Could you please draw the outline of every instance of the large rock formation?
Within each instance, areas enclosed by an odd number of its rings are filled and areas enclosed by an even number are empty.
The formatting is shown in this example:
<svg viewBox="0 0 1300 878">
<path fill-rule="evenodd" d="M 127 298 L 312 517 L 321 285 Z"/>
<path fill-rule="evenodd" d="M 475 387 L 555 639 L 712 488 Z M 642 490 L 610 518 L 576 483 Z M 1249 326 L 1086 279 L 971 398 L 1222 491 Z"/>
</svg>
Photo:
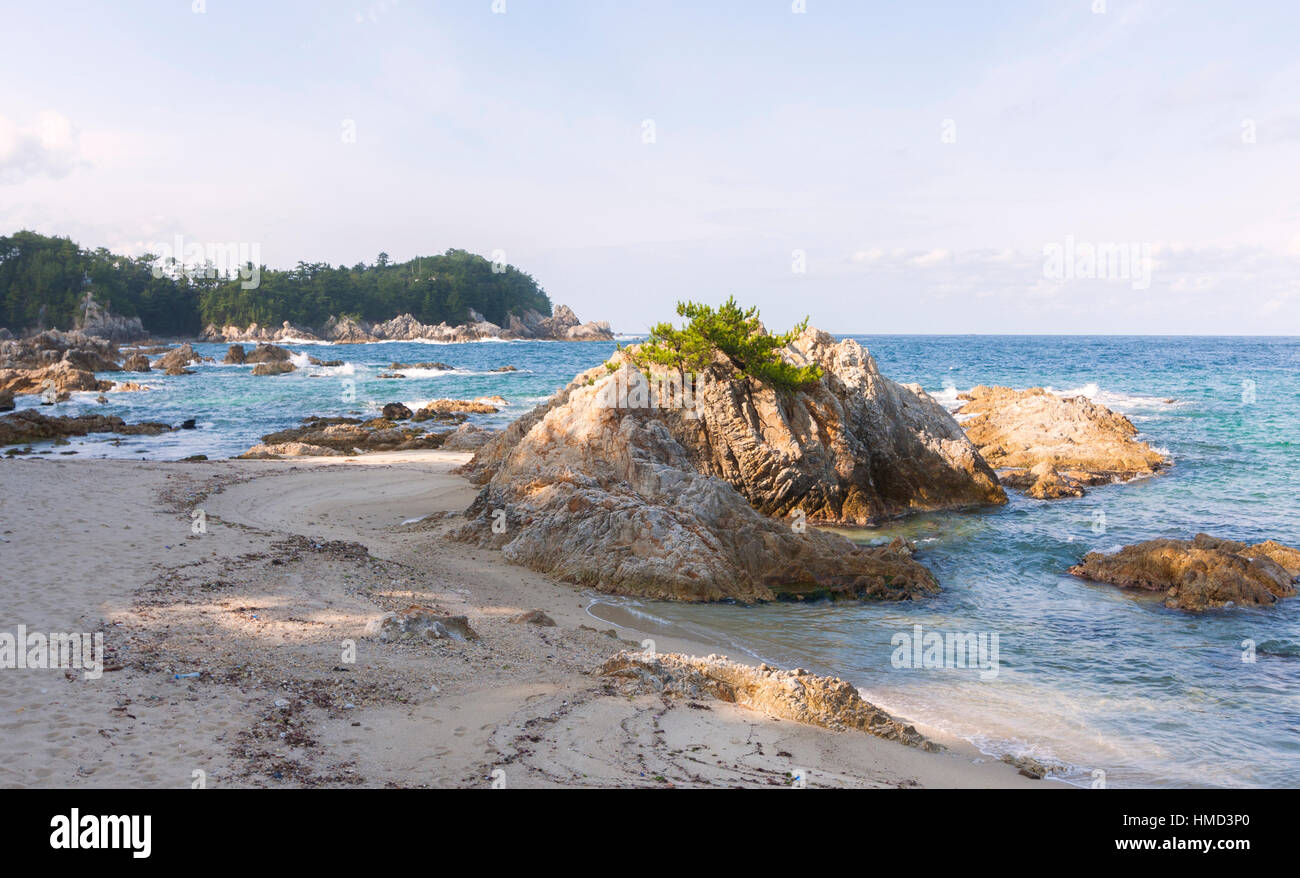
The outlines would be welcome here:
<svg viewBox="0 0 1300 878">
<path fill-rule="evenodd" d="M 610 340 L 614 337 L 607 322 L 581 323 L 571 309 L 561 305 L 556 307 L 552 316 L 547 317 L 531 309 L 520 315 L 511 315 L 506 328 L 488 321 L 471 309 L 469 322 L 452 326 L 444 322 L 434 325 L 424 324 L 409 314 L 403 314 L 382 322 L 370 324 L 347 317 L 332 317 L 317 331 L 291 326 L 287 321 L 277 330 L 251 323 L 248 327 L 208 325 L 202 333 L 201 341 L 241 342 L 256 341 L 266 342 L 322 339 L 339 343 L 365 343 L 386 340 L 426 340 L 442 342 L 466 342 L 497 338 L 577 341 Z"/>
<path fill-rule="evenodd" d="M 133 341 L 147 336 L 140 317 L 126 317 L 114 314 L 106 307 L 102 307 L 95 300 L 92 292 L 88 290 L 80 305 L 75 329 L 87 335 L 119 342 Z"/>
<path fill-rule="evenodd" d="M 1280 598 L 1294 596 L 1296 592 L 1294 581 L 1300 574 L 1300 551 L 1270 540 L 1252 546 L 1199 533 L 1191 540 L 1158 539 L 1126 546 L 1114 554 L 1090 553 L 1068 572 L 1081 577 L 1126 588 L 1166 592 L 1165 606 L 1172 608 L 1195 611 L 1224 606 L 1270 606 Z"/>
<path fill-rule="evenodd" d="M 809 390 L 783 394 L 746 377 L 731 378 L 721 363 L 698 379 L 694 396 L 654 397 L 644 375 L 626 364 L 589 370 L 539 408 L 514 423 L 480 450 L 466 470 L 486 486 L 469 511 L 461 537 L 500 547 L 510 560 L 604 591 L 683 600 L 765 600 L 826 595 L 905 600 L 938 590 L 933 578 L 902 543 L 865 549 L 840 536 L 805 526 L 807 520 L 861 525 L 912 511 L 1006 502 L 995 478 L 948 413 L 917 388 L 898 385 L 880 375 L 870 355 L 852 340 L 836 344 L 827 334 L 809 329 L 785 354 L 794 362 L 817 361 L 827 374 Z"/>
<path fill-rule="evenodd" d="M 701 658 L 676 654 L 649 655 L 641 652 L 622 651 L 609 658 L 596 673 L 621 680 L 630 693 L 648 693 L 694 700 L 711 698 L 744 706 L 772 717 L 815 725 L 839 731 L 857 730 L 927 750 L 939 750 L 938 746 L 921 735 L 914 727 L 898 721 L 883 710 L 862 699 L 856 688 L 841 679 L 814 675 L 799 669 L 787 672 L 764 665 L 754 667 L 729 661 L 724 657 L 712 656 Z"/>
<path fill-rule="evenodd" d="M 1084 487 L 1125 480 L 1156 473 L 1169 464 L 1165 457 L 1135 437 L 1138 431 L 1129 419 L 1082 396 L 1060 397 L 1039 387 L 1018 391 L 1011 388 L 979 386 L 958 397 L 966 401 L 957 414 L 971 416 L 961 424 L 986 461 L 997 469 L 1003 484 L 1025 490 L 1030 496 L 1046 499 L 1083 495 Z"/>
<path fill-rule="evenodd" d="M 23 339 L 0 341 L 0 390 L 18 394 L 52 393 L 57 399 L 66 399 L 72 391 L 104 391 L 113 386 L 113 382 L 97 379 L 94 372 L 121 371 L 118 361 L 120 354 L 114 342 L 76 332 L 50 330 Z"/>
</svg>

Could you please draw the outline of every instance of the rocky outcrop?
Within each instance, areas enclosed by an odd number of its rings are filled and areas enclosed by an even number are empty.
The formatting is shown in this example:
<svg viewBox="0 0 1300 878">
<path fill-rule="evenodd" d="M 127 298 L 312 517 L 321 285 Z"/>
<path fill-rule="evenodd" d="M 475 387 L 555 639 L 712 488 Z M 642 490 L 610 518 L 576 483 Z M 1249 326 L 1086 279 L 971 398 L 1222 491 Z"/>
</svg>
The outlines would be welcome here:
<svg viewBox="0 0 1300 878">
<path fill-rule="evenodd" d="M 1194 611 L 1227 606 L 1270 606 L 1280 599 L 1296 595 L 1295 578 L 1300 575 L 1300 551 L 1270 540 L 1252 546 L 1199 533 L 1191 540 L 1158 539 L 1126 546 L 1112 554 L 1090 552 L 1068 572 L 1077 576 L 1126 588 L 1165 593 L 1165 606 L 1172 608 Z"/>
<path fill-rule="evenodd" d="M 1129 419 L 1082 396 L 1061 397 L 1040 388 L 1017 391 L 1011 388 L 979 386 L 957 397 L 966 402 L 957 413 L 968 417 L 961 425 L 1004 484 L 1023 490 L 1030 496 L 1042 499 L 1083 496 L 1086 487 L 1155 474 L 1168 465 L 1167 458 L 1136 438 L 1138 431 Z"/>
<path fill-rule="evenodd" d="M 227 352 L 223 360 L 224 364 L 242 365 L 246 362 L 247 352 L 242 344 L 233 344 L 228 347 Z"/>
<path fill-rule="evenodd" d="M 96 302 L 91 291 L 87 291 L 80 305 L 75 329 L 86 335 L 105 339 L 115 342 L 126 342 L 144 338 L 147 334 L 139 317 L 127 317 L 112 314 L 110 310 Z"/>
<path fill-rule="evenodd" d="M 332 317 L 317 331 L 291 326 L 287 321 L 277 330 L 251 323 L 247 328 L 209 325 L 200 336 L 201 340 L 223 342 L 323 340 L 339 343 L 366 343 L 385 340 L 426 340 L 451 343 L 476 341 L 495 338 L 576 341 L 613 340 L 613 334 L 607 322 L 582 323 L 568 306 L 559 305 L 549 317 L 531 309 L 520 315 L 511 315 L 506 328 L 490 322 L 472 310 L 468 322 L 452 326 L 444 322 L 434 325 L 424 324 L 407 313 L 379 323 L 369 324 L 346 317 Z"/>
<path fill-rule="evenodd" d="M 296 371 L 296 367 L 291 362 L 285 361 L 258 362 L 254 367 L 251 374 L 254 376 L 271 376 L 290 373 Z"/>
<path fill-rule="evenodd" d="M 243 363 L 250 364 L 281 363 L 288 362 L 291 358 L 292 352 L 285 348 L 272 344 L 258 344 L 254 349 L 245 352 Z"/>
<path fill-rule="evenodd" d="M 292 452 L 282 449 L 273 451 L 273 447 L 299 445 L 327 448 L 342 453 L 428 449 L 441 447 L 449 432 L 427 432 L 419 428 L 399 426 L 391 421 L 381 418 L 364 421 L 354 418 L 333 417 L 329 418 L 310 417 L 303 420 L 302 426 L 272 433 L 262 437 L 262 443 L 250 449 L 247 455 L 275 454 L 282 456 L 293 456 Z M 312 450 L 301 454 L 315 454 Z"/>
<path fill-rule="evenodd" d="M 196 352 L 188 342 L 165 352 L 158 360 L 153 363 L 153 368 L 162 370 L 167 374 L 188 374 L 186 367 L 192 363 L 211 362 L 211 358 L 204 358 Z"/>
<path fill-rule="evenodd" d="M 810 329 L 785 353 L 794 362 L 817 361 L 827 374 L 810 389 L 781 394 L 748 378 L 730 378 L 721 370 L 701 376 L 689 409 L 682 397 L 655 399 L 642 373 L 628 366 L 593 368 L 483 447 L 466 470 L 485 487 L 468 512 L 461 538 L 500 547 L 508 559 L 602 591 L 671 599 L 752 601 L 820 596 L 907 600 L 938 590 L 935 580 L 900 540 L 886 547 L 861 548 L 843 537 L 807 526 L 808 521 L 865 524 L 907 512 L 1006 502 L 994 476 L 947 412 L 918 388 L 899 385 L 880 375 L 868 353 L 851 340 L 837 344 L 826 334 Z"/>
<path fill-rule="evenodd" d="M 116 433 L 126 435 L 155 435 L 172 430 L 171 425 L 149 422 L 129 425 L 117 416 L 87 415 L 72 417 L 47 417 L 32 409 L 26 409 L 0 418 L 0 446 L 57 439 L 73 436 L 82 436 L 92 433 Z"/>
<path fill-rule="evenodd" d="M 764 665 L 753 667 L 712 655 L 704 658 L 673 654 L 648 655 L 642 652 L 622 651 L 609 658 L 596 673 L 623 681 L 627 694 L 650 694 L 694 700 L 710 698 L 747 707 L 771 717 L 814 725 L 838 731 L 856 730 L 930 751 L 941 749 L 911 726 L 900 721 L 863 699 L 855 687 L 839 678 L 814 675 L 801 669 L 783 671 Z"/>
<path fill-rule="evenodd" d="M 135 372 L 147 372 L 151 371 L 151 366 L 148 357 L 141 353 L 135 353 L 127 357 L 124 362 L 122 367 L 124 371 Z"/>
<path fill-rule="evenodd" d="M 68 398 L 72 391 L 103 391 L 112 387 L 112 382 L 95 378 L 95 372 L 122 371 L 117 361 L 120 355 L 116 344 L 109 340 L 88 336 L 80 332 L 63 332 L 51 330 L 18 340 L 0 341 L 0 390 L 18 394 L 50 394 L 60 401 Z"/>
<path fill-rule="evenodd" d="M 480 400 L 471 400 L 437 399 L 429 402 L 412 416 L 415 421 L 419 422 L 434 419 L 440 419 L 451 413 L 495 413 L 499 410 L 494 404 Z"/>
</svg>

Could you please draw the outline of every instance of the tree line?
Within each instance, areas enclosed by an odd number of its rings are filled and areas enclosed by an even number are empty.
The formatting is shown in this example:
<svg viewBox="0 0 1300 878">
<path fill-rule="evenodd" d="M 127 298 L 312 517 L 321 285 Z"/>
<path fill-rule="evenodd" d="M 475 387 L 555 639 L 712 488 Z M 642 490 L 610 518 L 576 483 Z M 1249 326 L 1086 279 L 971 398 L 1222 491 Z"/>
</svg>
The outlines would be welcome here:
<svg viewBox="0 0 1300 878">
<path fill-rule="evenodd" d="M 79 246 L 69 239 L 22 231 L 0 239 L 0 325 L 16 332 L 46 328 L 72 328 L 87 290 L 98 304 L 121 316 L 139 317 L 152 335 L 195 336 L 207 325 L 278 325 L 286 320 L 300 327 L 319 328 L 332 316 L 379 322 L 407 312 L 426 324 L 467 322 L 472 308 L 493 323 L 505 324 L 510 316 L 531 309 L 550 316 L 551 300 L 531 275 L 464 250 L 450 249 L 444 253 L 395 263 L 383 252 L 372 263 L 349 266 L 302 262 L 283 270 L 258 266 L 255 272 L 221 274 L 211 268 L 168 264 L 152 253 L 134 257 Z M 258 280 L 256 288 L 247 288 L 250 275 Z"/>
</svg>

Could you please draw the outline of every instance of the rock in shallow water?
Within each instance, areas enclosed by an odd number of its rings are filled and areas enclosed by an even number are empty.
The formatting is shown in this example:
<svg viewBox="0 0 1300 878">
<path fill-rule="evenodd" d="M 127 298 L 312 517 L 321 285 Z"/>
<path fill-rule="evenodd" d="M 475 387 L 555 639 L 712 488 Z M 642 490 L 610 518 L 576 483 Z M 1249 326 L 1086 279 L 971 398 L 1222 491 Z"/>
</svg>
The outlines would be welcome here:
<svg viewBox="0 0 1300 878">
<path fill-rule="evenodd" d="M 1252 546 L 1199 533 L 1191 540 L 1158 539 L 1125 546 L 1114 554 L 1088 553 L 1080 563 L 1068 571 L 1077 576 L 1126 588 L 1166 593 L 1165 605 L 1171 608 L 1196 611 L 1225 606 L 1272 606 L 1278 599 L 1296 595 L 1294 580 L 1300 573 L 1300 552 L 1272 540 Z"/>
<path fill-rule="evenodd" d="M 1002 483 L 1025 491 L 1031 498 L 1048 499 L 1083 496 L 1085 487 L 1151 475 L 1169 464 L 1165 457 L 1134 437 L 1138 431 L 1129 419 L 1082 396 L 1060 397 L 1038 387 L 1016 392 L 1013 388 L 979 386 L 957 397 L 966 401 L 957 414 L 972 416 L 961 425 L 989 464 L 998 470 Z"/>
</svg>

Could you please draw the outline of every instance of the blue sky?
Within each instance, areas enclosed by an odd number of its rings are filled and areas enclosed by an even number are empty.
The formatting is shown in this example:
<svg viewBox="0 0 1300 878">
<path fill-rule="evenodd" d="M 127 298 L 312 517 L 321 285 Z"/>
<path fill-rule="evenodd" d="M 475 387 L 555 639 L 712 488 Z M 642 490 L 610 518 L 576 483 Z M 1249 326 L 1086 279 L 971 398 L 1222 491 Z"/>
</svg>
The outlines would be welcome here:
<svg viewBox="0 0 1300 878">
<path fill-rule="evenodd" d="M 787 0 L 656 2 L 505 0 L 503 15 L 489 1 L 8 3 L 0 68 L 0 233 L 26 228 L 138 253 L 162 241 L 253 242 L 273 267 L 304 260 L 351 264 L 385 251 L 398 260 L 460 246 L 487 255 L 499 250 L 582 316 L 635 332 L 669 315 L 676 299 L 719 300 L 730 294 L 757 305 L 775 328 L 810 314 L 817 326 L 852 332 L 1182 332 L 1294 334 L 1300 331 L 1300 4 L 1146 0 L 1027 2 L 878 3 L 807 0 L 802 14 Z M 1150 275 L 1050 277 L 1044 248 L 1119 243 L 1141 254 Z"/>
</svg>

